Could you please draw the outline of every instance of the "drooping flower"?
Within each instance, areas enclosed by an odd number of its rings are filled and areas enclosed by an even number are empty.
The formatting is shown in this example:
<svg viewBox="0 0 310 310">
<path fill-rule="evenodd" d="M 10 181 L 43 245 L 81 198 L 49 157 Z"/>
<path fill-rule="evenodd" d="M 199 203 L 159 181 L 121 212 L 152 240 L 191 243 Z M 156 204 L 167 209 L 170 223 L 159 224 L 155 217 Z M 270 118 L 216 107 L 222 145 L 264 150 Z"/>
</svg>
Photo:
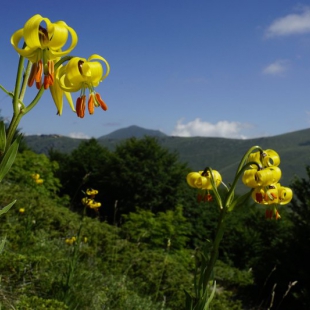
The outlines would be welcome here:
<svg viewBox="0 0 310 310">
<path fill-rule="evenodd" d="M 33 63 L 31 72 L 28 81 L 28 85 L 31 87 L 35 80 L 37 88 L 40 88 L 42 84 L 41 79 L 42 73 L 44 73 L 44 88 L 47 89 L 54 81 L 54 64 L 53 60 L 66 55 L 71 52 L 76 45 L 78 40 L 76 32 L 63 21 L 58 21 L 54 23 L 38 14 L 36 14 L 25 23 L 24 27 L 16 31 L 11 38 L 11 43 L 16 51 L 22 56 L 26 58 Z M 69 33 L 71 36 L 71 43 L 69 47 L 64 50 L 61 49 L 66 45 Z M 19 47 L 20 42 L 23 38 L 25 47 L 23 48 Z"/>
<path fill-rule="evenodd" d="M 212 195 L 209 192 L 209 190 L 213 190 L 211 173 L 208 169 L 207 171 L 192 172 L 187 175 L 187 181 L 188 185 L 194 188 L 197 188 L 198 190 L 197 198 L 197 202 L 211 202 L 213 199 Z M 219 172 L 215 170 L 212 170 L 213 181 L 214 181 L 216 187 L 217 187 L 221 184 L 222 180 L 222 178 Z"/>
<path fill-rule="evenodd" d="M 86 59 L 77 57 L 73 57 L 66 65 L 60 66 L 59 71 L 56 75 L 56 79 L 61 89 L 66 92 L 75 92 L 80 91 L 80 95 L 77 99 L 76 104 L 76 112 L 78 117 L 83 118 L 85 114 L 86 105 L 87 103 L 89 114 L 94 114 L 94 108 L 100 106 L 103 110 L 107 110 L 107 106 L 100 96 L 100 94 L 95 91 L 95 87 L 107 77 L 110 71 L 110 67 L 107 61 L 102 57 L 96 54 L 95 54 Z M 87 100 L 86 93 L 87 88 L 89 91 L 89 96 Z M 105 73 L 101 61 L 105 64 L 106 68 Z M 62 103 L 55 101 L 57 107 Z"/>
<path fill-rule="evenodd" d="M 91 209 L 99 209 L 97 208 L 101 207 L 101 203 L 100 202 L 96 202 L 94 199 L 86 197 L 82 198 L 82 204 L 85 206 L 90 208 Z"/>
<path fill-rule="evenodd" d="M 92 188 L 88 188 L 86 191 L 86 194 L 89 196 L 94 196 L 98 194 L 98 190 L 96 190 Z"/>
<path fill-rule="evenodd" d="M 266 186 L 277 183 L 280 180 L 281 176 L 281 170 L 277 167 L 273 166 L 275 167 L 268 167 L 260 170 L 254 169 L 252 169 L 246 170 L 243 176 L 242 180 L 245 185 L 249 187 L 254 188 L 261 186 Z"/>
<path fill-rule="evenodd" d="M 200 171 L 198 172 L 192 172 L 187 175 L 187 183 L 192 187 L 205 190 L 212 190 L 211 175 L 210 171 Z M 214 181 L 217 188 L 221 183 L 222 181 L 222 178 L 219 172 L 215 170 L 212 170 L 213 176 Z"/>
<path fill-rule="evenodd" d="M 261 167 L 259 168 L 264 168 L 272 166 L 279 166 L 280 162 L 280 158 L 277 152 L 271 149 L 267 149 L 262 152 L 255 152 L 250 154 L 248 158 L 248 162 L 255 162 Z M 258 166 L 254 165 L 254 169 L 256 167 Z"/>
<path fill-rule="evenodd" d="M 277 184 L 268 186 L 266 187 L 256 187 L 252 193 L 252 197 L 255 202 L 261 204 L 267 205 L 276 204 L 283 205 L 287 204 L 292 200 L 293 194 L 292 190 L 290 188 L 281 186 L 281 185 L 282 184 L 278 183 Z"/>
<path fill-rule="evenodd" d="M 284 205 L 290 202 L 293 196 L 293 192 L 290 188 L 281 186 L 279 182 L 282 172 L 278 166 L 280 163 L 280 156 L 273 150 L 268 149 L 264 151 L 250 154 L 248 158 L 248 163 L 253 162 L 257 163 L 250 166 L 251 169 L 246 170 L 242 178 L 243 183 L 247 186 L 253 188 L 251 196 L 256 203 L 268 206 L 272 205 L 272 209 L 266 209 L 266 218 L 269 219 L 273 218 L 278 219 L 281 217 L 275 205 Z"/>
</svg>

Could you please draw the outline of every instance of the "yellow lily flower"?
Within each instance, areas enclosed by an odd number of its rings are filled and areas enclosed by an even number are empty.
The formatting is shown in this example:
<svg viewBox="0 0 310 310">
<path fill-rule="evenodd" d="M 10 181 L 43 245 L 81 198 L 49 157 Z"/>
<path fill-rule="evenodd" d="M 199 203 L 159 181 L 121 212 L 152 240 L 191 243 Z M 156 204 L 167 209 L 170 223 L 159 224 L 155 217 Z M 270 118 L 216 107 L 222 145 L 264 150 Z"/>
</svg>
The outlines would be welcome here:
<svg viewBox="0 0 310 310">
<path fill-rule="evenodd" d="M 55 76 L 56 82 L 52 85 L 49 87 L 52 97 L 57 109 L 57 115 L 62 115 L 63 107 L 63 96 L 65 96 L 73 112 L 76 112 L 71 95 L 71 93 L 63 91 L 60 86 L 58 82 L 60 69 L 58 67 L 55 72 Z"/>
<path fill-rule="evenodd" d="M 47 18 L 45 18 L 38 14 L 36 14 L 27 21 L 22 29 L 17 30 L 11 37 L 11 43 L 16 51 L 22 56 L 26 58 L 33 63 L 31 73 L 28 82 L 29 87 L 36 80 L 37 89 L 41 87 L 41 80 L 42 70 L 44 73 L 44 88 L 46 89 L 53 84 L 54 79 L 53 74 L 54 68 L 54 64 L 52 60 L 66 55 L 71 52 L 76 45 L 78 40 L 76 32 L 63 21 L 58 21 L 53 23 Z M 71 36 L 71 43 L 69 47 L 63 51 L 61 50 L 65 45 L 68 39 L 69 32 Z M 25 48 L 19 48 L 19 43 L 24 38 Z"/>
<path fill-rule="evenodd" d="M 94 196 L 98 194 L 98 190 L 92 189 L 93 188 L 89 188 L 86 190 L 86 194 L 89 196 Z"/>
<path fill-rule="evenodd" d="M 262 152 L 255 152 L 249 155 L 248 160 L 248 162 L 256 162 L 262 169 L 262 167 L 279 166 L 280 162 L 280 158 L 277 152 L 271 149 L 267 149 Z M 254 166 L 252 167 L 257 169 L 257 166 L 253 165 Z"/>
<path fill-rule="evenodd" d="M 247 186 L 253 188 L 262 186 L 266 186 L 277 183 L 280 180 L 281 176 L 281 172 L 280 168 L 274 166 L 272 167 L 268 167 L 261 170 L 253 169 L 246 170 L 242 178 L 243 183 Z"/>
<path fill-rule="evenodd" d="M 96 54 L 95 54 L 86 59 L 85 58 L 73 57 L 66 65 L 59 67 L 59 75 L 57 75 L 56 79 L 61 89 L 66 92 L 75 92 L 80 90 L 81 93 L 76 102 L 76 110 L 78 117 L 83 118 L 85 113 L 86 105 L 86 97 L 85 93 L 87 88 L 89 90 L 88 109 L 90 114 L 94 114 L 94 108 L 101 106 L 102 110 L 107 110 L 107 106 L 101 98 L 100 94 L 95 92 L 94 88 L 107 77 L 110 71 L 110 67 L 107 61 L 102 57 Z M 100 60 L 106 65 L 106 70 L 105 74 L 102 64 L 98 61 L 92 61 L 95 60 Z"/>
<path fill-rule="evenodd" d="M 192 172 L 187 175 L 187 182 L 189 186 L 200 189 L 207 190 L 212 190 L 211 177 L 209 170 L 205 175 L 203 170 L 198 172 Z M 212 170 L 213 174 L 214 181 L 217 188 L 221 183 L 222 181 L 222 178 L 219 172 L 215 170 Z"/>
</svg>

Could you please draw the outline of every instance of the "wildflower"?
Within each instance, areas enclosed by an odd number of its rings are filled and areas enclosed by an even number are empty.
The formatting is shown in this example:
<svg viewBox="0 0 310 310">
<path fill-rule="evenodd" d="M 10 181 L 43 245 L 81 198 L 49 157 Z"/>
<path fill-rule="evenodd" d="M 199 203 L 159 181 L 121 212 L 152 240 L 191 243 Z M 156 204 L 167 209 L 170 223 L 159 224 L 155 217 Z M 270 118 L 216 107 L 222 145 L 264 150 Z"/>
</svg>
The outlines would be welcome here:
<svg viewBox="0 0 310 310">
<path fill-rule="evenodd" d="M 83 238 L 84 243 L 87 243 L 88 242 L 88 238 L 86 237 Z"/>
<path fill-rule="evenodd" d="M 212 179 L 215 184 L 216 188 L 217 187 L 221 184 L 222 180 L 222 178 L 219 172 L 215 170 L 212 170 L 212 177 L 210 170 L 205 170 L 207 171 L 192 172 L 187 175 L 187 183 L 192 187 L 200 189 L 197 195 L 197 202 L 199 203 L 203 201 L 204 202 L 209 202 L 213 200 L 213 198 L 211 194 L 210 196 L 209 190 L 213 190 Z M 207 190 L 207 195 L 206 193 Z"/>
<path fill-rule="evenodd" d="M 73 112 L 76 112 L 70 92 L 63 91 L 60 86 L 58 82 L 55 82 L 54 84 L 49 87 L 52 97 L 57 109 L 57 115 L 62 115 L 63 105 L 63 98 L 65 95 L 65 97 L 69 104 Z M 59 68 L 56 68 L 55 73 L 55 79 L 56 81 L 59 80 L 59 72 L 60 72 Z"/>
<path fill-rule="evenodd" d="M 76 112 L 78 117 L 83 118 L 85 114 L 86 106 L 86 101 L 88 109 L 90 115 L 94 113 L 94 108 L 100 106 L 103 110 L 107 110 L 107 106 L 100 96 L 100 94 L 95 91 L 95 87 L 107 77 L 110 71 L 110 67 L 107 61 L 102 57 L 96 54 L 93 54 L 88 59 L 76 57 L 73 57 L 66 65 L 60 66 L 59 71 L 56 75 L 56 79 L 61 89 L 66 92 L 75 92 L 80 91 L 80 95 L 77 99 L 76 104 Z M 106 70 L 105 74 L 102 64 L 97 60 L 101 61 L 106 65 Z M 89 91 L 89 96 L 87 100 L 86 93 L 87 88 Z M 59 101 L 54 104 L 60 105 Z"/>
<path fill-rule="evenodd" d="M 25 213 L 25 209 L 24 208 L 20 208 L 19 211 L 20 214 L 24 214 Z"/>
<path fill-rule="evenodd" d="M 208 190 L 212 190 L 211 175 L 210 171 L 201 171 L 197 172 L 192 172 L 187 175 L 187 183 L 192 187 L 200 189 Z M 217 188 L 221 183 L 222 181 L 222 178 L 218 171 L 214 170 L 212 170 L 213 178 L 214 181 Z"/>
<path fill-rule="evenodd" d="M 268 149 L 261 152 L 255 152 L 250 154 L 248 158 L 248 162 L 256 162 L 260 167 L 261 168 L 273 166 L 278 166 L 280 163 L 280 158 L 278 154 L 278 153 L 273 150 L 269 149 Z"/>
<path fill-rule="evenodd" d="M 40 175 L 38 174 L 33 174 L 31 175 L 35 183 L 39 185 L 42 184 L 43 184 L 44 180 L 40 178 Z"/>
<path fill-rule="evenodd" d="M 101 203 L 99 202 L 93 201 L 95 200 L 87 197 L 83 197 L 85 198 L 82 198 L 82 203 L 83 205 L 88 207 L 92 209 L 99 209 L 97 208 L 101 207 Z"/>
<path fill-rule="evenodd" d="M 32 86 L 35 80 L 38 90 L 42 85 L 41 77 L 44 72 L 44 80 L 43 85 L 45 89 L 54 84 L 54 64 L 53 60 L 66 55 L 71 52 L 76 45 L 78 40 L 75 31 L 64 22 L 60 21 L 53 23 L 47 18 L 45 18 L 38 14 L 36 14 L 27 21 L 22 29 L 17 30 L 11 37 L 11 43 L 16 51 L 22 56 L 32 62 L 32 69 L 28 81 L 28 86 Z M 61 50 L 67 42 L 69 32 L 71 36 L 71 43 L 69 47 L 63 51 Z M 19 48 L 18 46 L 23 37 L 25 45 L 25 48 Z"/>
<path fill-rule="evenodd" d="M 68 238 L 65 240 L 66 244 L 71 245 L 75 243 L 77 239 L 76 238 L 74 235 L 73 237 L 69 238 Z"/>
<path fill-rule="evenodd" d="M 262 170 L 252 169 L 246 170 L 244 173 L 242 180 L 245 185 L 249 187 L 253 188 L 261 186 L 266 186 L 277 183 L 280 180 L 281 176 L 281 170 L 277 167 L 268 167 L 266 168 L 262 168 Z"/>
<path fill-rule="evenodd" d="M 97 190 L 90 188 L 86 190 L 86 194 L 89 196 L 94 196 L 98 194 L 98 190 Z"/>
</svg>

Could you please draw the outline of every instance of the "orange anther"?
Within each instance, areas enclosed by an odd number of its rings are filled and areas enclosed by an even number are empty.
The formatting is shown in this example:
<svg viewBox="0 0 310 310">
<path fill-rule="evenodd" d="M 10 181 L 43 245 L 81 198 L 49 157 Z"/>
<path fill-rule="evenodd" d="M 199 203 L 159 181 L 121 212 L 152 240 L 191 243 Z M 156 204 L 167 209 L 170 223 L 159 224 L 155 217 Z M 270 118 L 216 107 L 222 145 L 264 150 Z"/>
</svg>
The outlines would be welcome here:
<svg viewBox="0 0 310 310">
<path fill-rule="evenodd" d="M 281 218 L 280 214 L 279 213 L 277 209 L 275 212 L 275 217 L 277 221 L 279 218 Z"/>
<path fill-rule="evenodd" d="M 95 96 L 96 96 L 96 100 L 100 105 L 103 110 L 106 111 L 108 108 L 104 101 L 102 99 L 99 93 L 96 93 Z"/>
<path fill-rule="evenodd" d="M 32 86 L 35 80 L 35 79 L 37 72 L 37 63 L 33 63 L 31 69 L 31 71 L 28 78 L 28 83 L 26 84 L 30 87 Z"/>
<path fill-rule="evenodd" d="M 35 76 L 35 80 L 37 89 L 40 89 L 42 84 L 41 79 L 42 78 L 43 66 L 42 60 L 40 60 L 37 64 L 37 70 Z"/>
<path fill-rule="evenodd" d="M 94 99 L 92 93 L 89 97 L 88 104 L 88 109 L 90 115 L 91 113 L 91 116 L 94 112 L 94 107 L 95 107 L 94 103 Z"/>
<path fill-rule="evenodd" d="M 76 103 L 76 112 L 78 117 L 83 118 L 85 114 L 85 103 L 86 97 L 87 96 L 83 95 L 79 97 L 78 96 Z"/>
<path fill-rule="evenodd" d="M 53 85 L 54 79 L 54 62 L 52 61 L 48 61 L 48 72 L 49 73 L 45 74 L 44 79 L 44 89 L 48 89 L 49 87 L 49 86 Z"/>
</svg>

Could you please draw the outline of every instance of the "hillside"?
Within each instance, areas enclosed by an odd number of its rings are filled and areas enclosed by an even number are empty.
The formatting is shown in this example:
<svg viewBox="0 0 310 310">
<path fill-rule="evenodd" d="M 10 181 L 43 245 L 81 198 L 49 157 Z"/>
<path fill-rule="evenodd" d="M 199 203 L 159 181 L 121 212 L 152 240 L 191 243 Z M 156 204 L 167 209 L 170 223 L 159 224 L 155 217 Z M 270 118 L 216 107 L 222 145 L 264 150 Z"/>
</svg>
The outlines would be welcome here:
<svg viewBox="0 0 310 310">
<path fill-rule="evenodd" d="M 98 138 L 100 144 L 112 150 L 121 141 L 129 137 L 134 137 L 141 138 L 146 135 L 156 137 L 160 145 L 172 151 L 176 151 L 179 155 L 180 160 L 187 163 L 194 170 L 201 170 L 207 166 L 211 166 L 214 169 L 219 170 L 227 182 L 231 181 L 240 160 L 243 155 L 251 146 L 258 145 L 265 149 L 271 148 L 276 150 L 280 154 L 281 160 L 281 168 L 283 175 L 282 182 L 289 183 L 295 175 L 302 177 L 306 175 L 305 166 L 310 164 L 310 129 L 302 130 L 276 136 L 245 140 L 237 139 L 198 137 L 179 137 L 167 136 L 159 131 L 143 129 L 137 126 L 132 126 L 127 128 L 118 130 L 102 137 Z M 63 152 L 70 152 L 78 146 L 82 139 L 76 139 L 55 135 L 44 135 L 40 136 L 26 136 L 25 141 L 30 148 L 38 153 L 47 153 L 50 148 Z"/>
<path fill-rule="evenodd" d="M 98 138 L 98 141 L 106 139 L 125 139 L 133 137 L 139 138 L 143 138 L 145 136 L 162 137 L 166 137 L 167 135 L 157 130 L 146 129 L 138 126 L 133 125 L 126 128 L 124 128 L 114 131 L 111 133 L 107 135 L 102 136 Z"/>
</svg>

